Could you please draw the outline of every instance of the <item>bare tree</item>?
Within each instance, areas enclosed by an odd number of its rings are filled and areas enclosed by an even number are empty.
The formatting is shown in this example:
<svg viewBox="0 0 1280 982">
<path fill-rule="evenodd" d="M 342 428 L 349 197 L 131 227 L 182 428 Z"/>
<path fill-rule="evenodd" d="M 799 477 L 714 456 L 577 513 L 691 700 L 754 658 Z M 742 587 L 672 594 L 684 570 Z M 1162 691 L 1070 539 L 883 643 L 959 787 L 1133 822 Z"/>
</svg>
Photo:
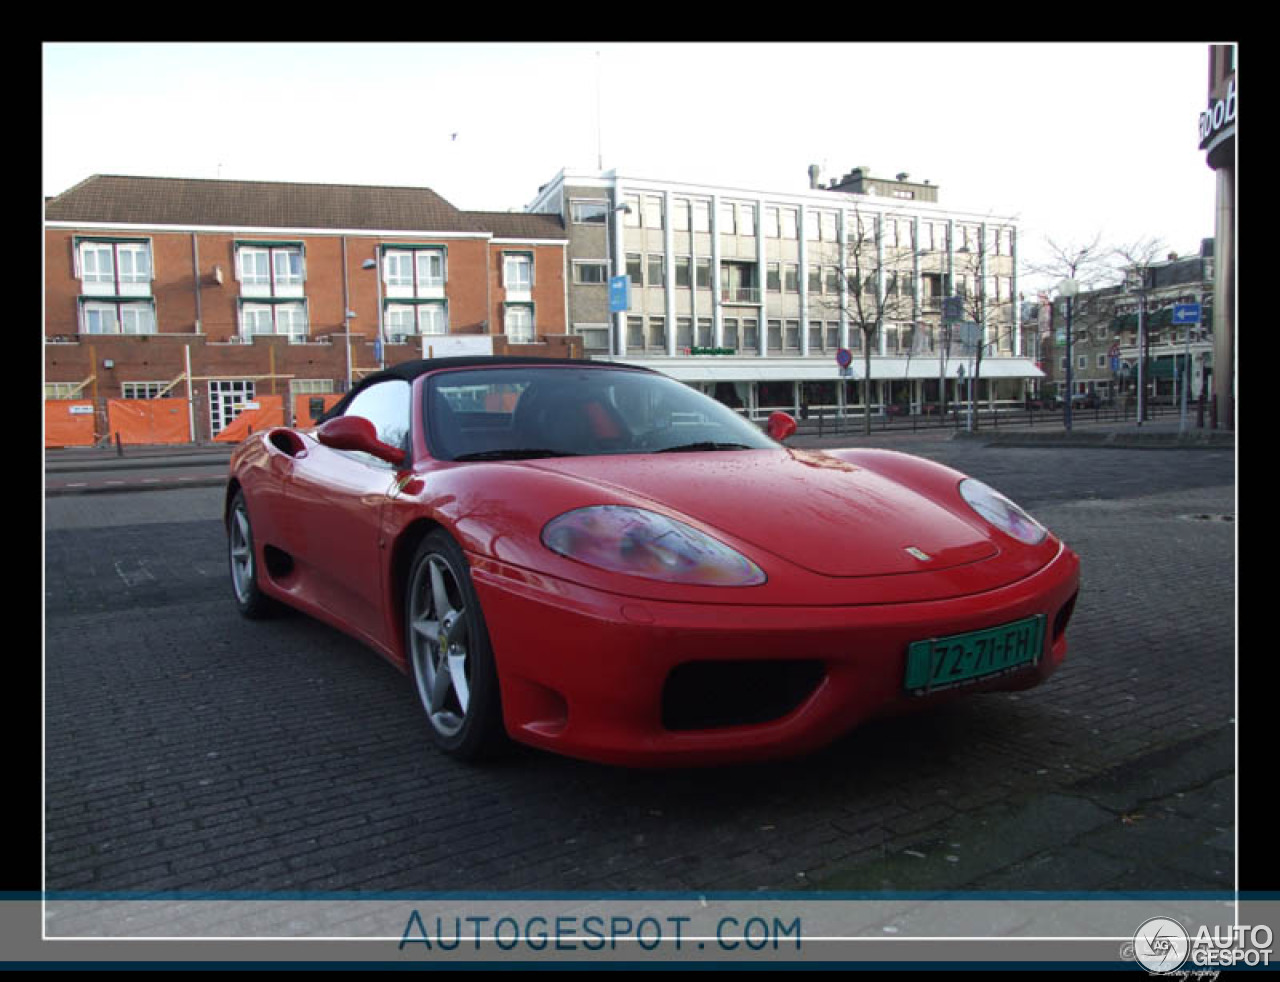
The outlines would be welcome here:
<svg viewBox="0 0 1280 982">
<path fill-rule="evenodd" d="M 1125 283 L 1126 290 L 1137 293 L 1139 298 L 1138 365 L 1137 391 L 1138 397 L 1138 420 L 1140 424 L 1147 418 L 1146 384 L 1145 369 L 1150 335 L 1145 323 L 1146 294 L 1151 287 L 1151 270 L 1166 250 L 1166 244 L 1156 237 L 1147 237 L 1126 245 L 1119 246 L 1112 250 L 1111 257 L 1118 266 Z"/>
<path fill-rule="evenodd" d="M 1050 238 L 1044 239 L 1045 259 L 1027 265 L 1028 273 L 1051 281 L 1052 288 L 1066 279 L 1074 280 L 1082 292 L 1092 292 L 1114 283 L 1117 278 L 1116 249 L 1109 246 L 1103 246 L 1101 231 L 1085 242 L 1063 242 Z M 1071 393 L 1066 393 L 1066 398 L 1071 398 Z"/>
<path fill-rule="evenodd" d="M 1114 255 L 1116 250 L 1102 247 L 1100 232 L 1089 241 L 1084 243 L 1060 243 L 1052 239 L 1045 239 L 1047 258 L 1038 263 L 1027 264 L 1026 269 L 1028 273 L 1057 281 L 1068 278 L 1076 280 L 1084 291 L 1095 289 L 1104 280 L 1113 278 L 1115 273 Z"/>
<path fill-rule="evenodd" d="M 1096 233 L 1090 240 L 1082 242 L 1064 242 L 1048 238 L 1044 239 L 1046 256 L 1041 262 L 1027 264 L 1026 270 L 1029 274 L 1046 278 L 1055 286 L 1064 280 L 1074 280 L 1082 291 L 1098 290 L 1104 281 L 1115 280 L 1114 249 L 1102 246 L 1102 233 Z M 1071 399 L 1071 392 L 1065 395 Z"/>
<path fill-rule="evenodd" d="M 910 290 L 902 290 L 900 285 L 911 269 L 902 265 L 911 252 L 887 247 L 884 241 L 884 221 L 897 216 L 864 212 L 855 201 L 852 205 L 852 220 L 846 224 L 846 244 L 842 262 L 836 256 L 828 257 L 830 265 L 836 265 L 842 280 L 839 296 L 819 299 L 812 302 L 844 313 L 851 330 L 860 331 L 863 352 L 864 414 L 864 433 L 871 432 L 871 369 L 872 351 L 888 322 L 909 323 L 913 315 L 913 299 Z"/>
<path fill-rule="evenodd" d="M 972 392 L 976 393 L 981 378 L 982 364 L 985 356 L 1007 346 L 1011 349 L 1016 320 L 1012 315 L 1017 300 L 1010 287 L 1003 291 L 992 286 L 1003 273 L 996 266 L 996 259 L 1002 255 L 999 249 L 991 250 L 990 231 L 983 225 L 976 226 L 964 226 L 963 232 L 967 237 L 958 247 L 953 244 L 952 294 L 959 300 L 962 319 L 970 335 L 955 339 L 955 326 L 944 323 L 945 353 L 973 358 Z M 999 236 L 1001 226 L 996 225 L 994 232 Z"/>
</svg>

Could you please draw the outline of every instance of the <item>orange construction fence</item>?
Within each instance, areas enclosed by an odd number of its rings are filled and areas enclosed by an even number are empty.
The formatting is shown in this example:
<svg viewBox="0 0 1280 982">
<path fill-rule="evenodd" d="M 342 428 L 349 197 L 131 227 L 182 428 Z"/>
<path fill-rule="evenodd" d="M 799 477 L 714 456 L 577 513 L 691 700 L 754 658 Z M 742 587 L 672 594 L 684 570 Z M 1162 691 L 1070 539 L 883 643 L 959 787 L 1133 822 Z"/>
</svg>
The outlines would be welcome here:
<svg viewBox="0 0 1280 982">
<path fill-rule="evenodd" d="M 45 447 L 93 446 L 95 439 L 95 411 L 93 400 L 45 400 Z"/>
<path fill-rule="evenodd" d="M 187 399 L 183 398 L 135 399 L 111 399 L 107 400 L 108 418 L 108 432 L 112 442 L 118 439 L 121 444 L 181 444 L 191 442 L 190 422 Z"/>
<path fill-rule="evenodd" d="M 294 427 L 304 429 L 315 425 L 316 418 L 322 413 L 330 408 L 344 397 L 338 394 L 308 395 L 304 394 L 294 396 L 293 409 Z"/>
<path fill-rule="evenodd" d="M 284 425 L 284 412 L 283 397 L 278 395 L 265 395 L 255 397 L 214 439 L 219 442 L 239 443 L 252 433 L 271 427 Z"/>
</svg>

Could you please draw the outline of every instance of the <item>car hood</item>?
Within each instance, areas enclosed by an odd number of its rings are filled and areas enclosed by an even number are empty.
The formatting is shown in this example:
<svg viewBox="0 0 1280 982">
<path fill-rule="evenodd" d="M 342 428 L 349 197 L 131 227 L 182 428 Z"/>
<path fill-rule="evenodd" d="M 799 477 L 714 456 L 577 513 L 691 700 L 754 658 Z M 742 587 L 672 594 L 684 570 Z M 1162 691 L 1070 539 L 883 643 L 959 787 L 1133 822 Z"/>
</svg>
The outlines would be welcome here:
<svg viewBox="0 0 1280 982">
<path fill-rule="evenodd" d="M 710 531 L 718 531 L 816 573 L 839 577 L 876 576 L 937 571 L 994 557 L 1000 551 L 976 515 L 971 521 L 923 494 L 875 472 L 820 453 L 791 450 L 756 450 L 557 458 L 527 462 L 529 466 L 622 492 L 641 506 L 651 503 L 688 518 Z"/>
</svg>

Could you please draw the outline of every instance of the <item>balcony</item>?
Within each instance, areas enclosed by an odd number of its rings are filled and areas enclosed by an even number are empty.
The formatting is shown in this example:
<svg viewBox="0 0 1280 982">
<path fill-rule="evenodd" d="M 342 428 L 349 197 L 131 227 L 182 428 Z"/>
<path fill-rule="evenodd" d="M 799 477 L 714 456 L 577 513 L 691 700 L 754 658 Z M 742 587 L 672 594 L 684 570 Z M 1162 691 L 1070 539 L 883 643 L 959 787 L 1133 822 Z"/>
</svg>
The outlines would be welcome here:
<svg viewBox="0 0 1280 982">
<path fill-rule="evenodd" d="M 761 289 L 754 287 L 735 286 L 737 287 L 724 287 L 721 291 L 721 302 L 728 303 L 753 304 L 757 305 L 761 303 Z"/>
</svg>

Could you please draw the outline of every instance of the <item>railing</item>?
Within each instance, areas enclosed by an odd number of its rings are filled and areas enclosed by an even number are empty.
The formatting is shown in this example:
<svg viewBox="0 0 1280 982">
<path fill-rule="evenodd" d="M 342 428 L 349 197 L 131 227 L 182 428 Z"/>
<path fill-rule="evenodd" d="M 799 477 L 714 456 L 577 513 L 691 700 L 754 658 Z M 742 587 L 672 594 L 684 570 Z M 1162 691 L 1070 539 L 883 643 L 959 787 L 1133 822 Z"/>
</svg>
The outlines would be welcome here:
<svg viewBox="0 0 1280 982">
<path fill-rule="evenodd" d="M 967 404 L 953 404 L 941 416 L 935 411 L 905 412 L 892 405 L 872 407 L 871 424 L 873 432 L 919 432 L 966 429 L 969 416 Z M 1045 425 L 1064 426 L 1064 408 L 1030 408 L 1020 405 L 974 408 L 973 425 L 974 430 Z M 865 431 L 865 415 L 862 407 L 847 407 L 843 410 L 833 407 L 810 408 L 806 414 L 803 409 L 797 421 L 799 433 L 810 436 L 856 435 Z M 1136 403 L 1130 402 L 1088 408 L 1074 407 L 1072 413 L 1073 422 L 1137 422 Z M 1180 406 L 1153 402 L 1146 407 L 1146 420 L 1180 416 Z M 1194 427 L 1201 407 L 1188 405 Z M 762 419 L 775 410 L 758 410 L 756 415 Z"/>
<path fill-rule="evenodd" d="M 757 304 L 761 302 L 761 289 L 752 287 L 724 287 L 721 291 L 721 302 Z"/>
</svg>

